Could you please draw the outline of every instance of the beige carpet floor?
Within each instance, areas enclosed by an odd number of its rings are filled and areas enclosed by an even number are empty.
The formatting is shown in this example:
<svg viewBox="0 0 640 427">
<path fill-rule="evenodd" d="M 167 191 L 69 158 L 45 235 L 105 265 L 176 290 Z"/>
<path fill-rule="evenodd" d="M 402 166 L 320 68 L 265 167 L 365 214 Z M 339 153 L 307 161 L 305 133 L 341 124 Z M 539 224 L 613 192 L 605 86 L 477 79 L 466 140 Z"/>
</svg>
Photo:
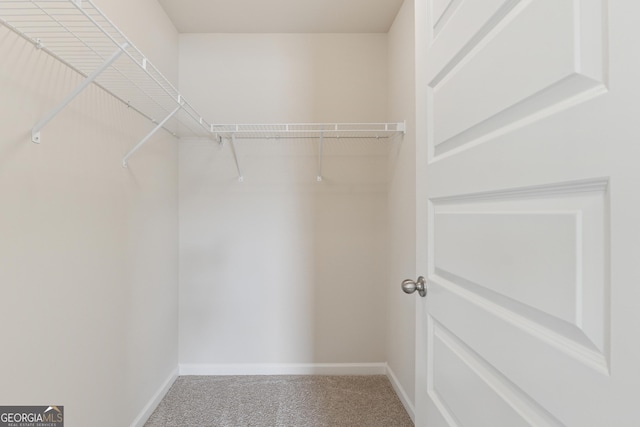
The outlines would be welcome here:
<svg viewBox="0 0 640 427">
<path fill-rule="evenodd" d="M 180 376 L 146 423 L 145 427 L 270 427 L 278 426 L 299 427 L 343 427 L 412 427 L 413 423 L 394 391 L 388 379 L 384 376 Z"/>
</svg>

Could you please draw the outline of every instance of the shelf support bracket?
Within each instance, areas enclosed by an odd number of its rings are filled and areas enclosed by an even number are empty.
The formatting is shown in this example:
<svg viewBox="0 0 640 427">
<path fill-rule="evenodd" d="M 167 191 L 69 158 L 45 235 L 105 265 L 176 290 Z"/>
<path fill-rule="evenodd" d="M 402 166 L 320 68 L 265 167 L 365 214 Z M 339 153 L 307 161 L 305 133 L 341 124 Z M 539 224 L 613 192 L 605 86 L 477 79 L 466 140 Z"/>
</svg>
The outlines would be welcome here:
<svg viewBox="0 0 640 427">
<path fill-rule="evenodd" d="M 231 135 L 231 148 L 236 165 L 239 177 L 239 179 L 238 177 L 239 182 L 243 182 L 244 180 L 242 172 L 238 158 L 235 145 L 236 140 L 236 136 L 234 132 Z"/>
<path fill-rule="evenodd" d="M 318 154 L 318 161 L 317 182 L 322 182 L 323 178 L 322 177 L 322 171 L 323 149 L 323 143 L 324 135 L 323 131 L 320 131 Z"/>
<path fill-rule="evenodd" d="M 129 47 L 128 43 L 124 43 L 118 50 L 90 75 L 75 89 L 55 108 L 47 115 L 40 120 L 32 129 L 32 142 L 38 144 L 41 142 L 41 138 L 40 131 L 53 119 L 88 86 L 95 81 L 98 76 L 115 62 L 125 49 Z"/>
<path fill-rule="evenodd" d="M 154 129 L 149 133 L 134 147 L 127 153 L 123 159 L 123 167 L 127 167 L 127 163 L 128 159 L 144 145 L 149 139 L 169 121 L 183 106 L 182 102 L 178 107 L 177 107 L 164 119 L 154 127 Z"/>
</svg>

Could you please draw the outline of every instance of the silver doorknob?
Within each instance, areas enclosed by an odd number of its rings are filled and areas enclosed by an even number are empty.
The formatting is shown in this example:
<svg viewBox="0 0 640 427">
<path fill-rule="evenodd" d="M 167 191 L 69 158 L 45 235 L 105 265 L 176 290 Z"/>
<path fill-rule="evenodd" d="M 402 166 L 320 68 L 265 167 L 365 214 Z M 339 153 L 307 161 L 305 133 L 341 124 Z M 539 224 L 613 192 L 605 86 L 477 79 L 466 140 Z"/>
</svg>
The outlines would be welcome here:
<svg viewBox="0 0 640 427">
<path fill-rule="evenodd" d="M 407 279 L 402 282 L 401 287 L 404 292 L 408 294 L 412 294 L 417 290 L 421 297 L 425 297 L 427 294 L 426 281 L 424 277 L 420 276 L 416 281 L 410 280 L 412 279 Z"/>
</svg>

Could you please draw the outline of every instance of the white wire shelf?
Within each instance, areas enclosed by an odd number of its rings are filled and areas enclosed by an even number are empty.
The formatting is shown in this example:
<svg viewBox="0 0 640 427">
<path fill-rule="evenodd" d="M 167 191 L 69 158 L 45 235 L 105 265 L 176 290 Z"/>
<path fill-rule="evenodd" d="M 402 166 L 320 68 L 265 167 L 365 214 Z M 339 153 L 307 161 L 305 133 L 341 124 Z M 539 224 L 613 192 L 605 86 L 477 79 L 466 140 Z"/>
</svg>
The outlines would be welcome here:
<svg viewBox="0 0 640 427">
<path fill-rule="evenodd" d="M 288 124 L 212 124 L 212 132 L 219 138 L 228 138 L 235 134 L 235 139 L 304 139 L 308 138 L 315 139 L 322 137 L 326 139 L 390 139 L 405 133 L 405 123 L 292 123 Z"/>
<path fill-rule="evenodd" d="M 91 83 L 96 84 L 156 124 L 163 124 L 154 131 L 164 128 L 176 136 L 210 136 L 210 124 L 183 98 L 179 92 L 129 39 L 89 0 L 0 0 L 0 23 L 7 27 L 85 77 L 85 82 L 60 105 L 34 127 L 33 142 L 40 143 L 40 130 L 78 94 Z"/>
<path fill-rule="evenodd" d="M 218 140 L 229 139 L 233 155 L 238 170 L 239 180 L 243 181 L 242 169 L 236 150 L 236 140 L 243 139 L 318 139 L 318 158 L 317 181 L 322 182 L 322 172 L 323 150 L 325 141 L 332 139 L 336 140 L 345 139 L 363 139 L 388 140 L 405 133 L 406 122 L 399 123 L 307 123 L 285 124 L 215 124 L 211 126 L 211 130 Z"/>
<path fill-rule="evenodd" d="M 123 160 L 123 166 L 127 166 L 127 160 L 159 130 L 164 129 L 181 138 L 214 138 L 219 141 L 228 140 L 231 145 L 239 176 L 242 182 L 242 171 L 235 147 L 236 139 L 299 139 L 316 138 L 319 142 L 318 180 L 321 181 L 323 141 L 327 139 L 376 139 L 389 140 L 405 132 L 405 123 L 306 123 L 284 124 L 210 124 L 182 97 L 180 93 L 127 37 L 89 0 L 0 0 L 0 23 L 34 45 L 85 77 L 83 82 L 35 125 L 32 130 L 32 142 L 41 143 L 41 130 L 80 93 L 91 84 L 97 85 L 154 123 L 155 127 L 126 154 Z"/>
</svg>

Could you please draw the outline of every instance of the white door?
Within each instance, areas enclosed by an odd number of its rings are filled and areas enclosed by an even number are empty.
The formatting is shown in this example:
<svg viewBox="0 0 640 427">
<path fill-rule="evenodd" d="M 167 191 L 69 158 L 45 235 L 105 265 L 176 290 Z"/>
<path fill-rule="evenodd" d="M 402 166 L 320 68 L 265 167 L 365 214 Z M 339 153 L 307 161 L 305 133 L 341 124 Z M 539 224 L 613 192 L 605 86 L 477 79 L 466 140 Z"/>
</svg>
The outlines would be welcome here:
<svg viewBox="0 0 640 427">
<path fill-rule="evenodd" d="M 417 23 L 418 199 L 418 273 L 427 277 L 428 295 L 418 300 L 416 422 L 419 427 L 456 426 L 489 427 L 544 426 L 609 427 L 640 426 L 640 2 L 633 0 L 416 0 Z"/>
</svg>

